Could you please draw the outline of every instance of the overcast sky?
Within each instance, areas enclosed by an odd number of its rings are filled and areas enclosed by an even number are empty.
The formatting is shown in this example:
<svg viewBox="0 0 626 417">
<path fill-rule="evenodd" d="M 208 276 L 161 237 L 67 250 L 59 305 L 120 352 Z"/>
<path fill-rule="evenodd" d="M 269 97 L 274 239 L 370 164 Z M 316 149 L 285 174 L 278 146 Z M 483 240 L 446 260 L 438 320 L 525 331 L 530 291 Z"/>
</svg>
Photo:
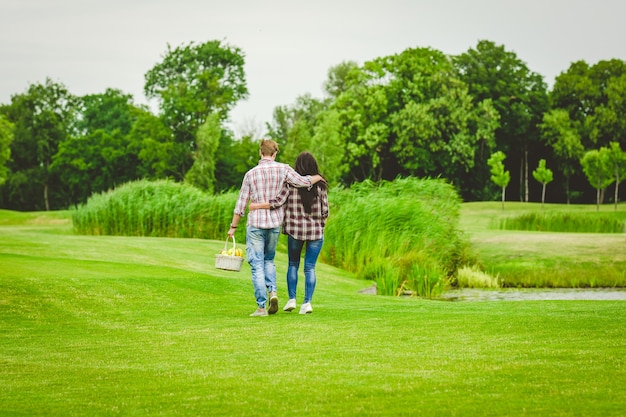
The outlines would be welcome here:
<svg viewBox="0 0 626 417">
<path fill-rule="evenodd" d="M 163 58 L 168 42 L 172 47 L 218 39 L 241 49 L 246 57 L 245 70 L 250 97 L 233 110 L 231 117 L 235 131 L 241 131 L 270 122 L 275 106 L 293 104 L 298 96 L 308 93 L 319 98 L 323 97 L 322 86 L 330 67 L 350 59 L 360 64 L 375 58 L 394 54 L 413 47 L 430 47 L 454 56 L 475 47 L 480 39 L 490 40 L 514 53 L 551 86 L 555 77 L 575 61 L 584 60 L 591 64 L 614 58 L 626 60 L 626 1 L 620 0 L 325 0 L 107 0 L 0 0 L 0 103 L 9 103 L 12 95 L 25 92 L 31 83 L 43 83 L 47 77 L 64 84 L 75 95 L 102 93 L 110 87 L 132 94 L 137 104 L 150 104 L 143 95 L 144 74 Z"/>
</svg>

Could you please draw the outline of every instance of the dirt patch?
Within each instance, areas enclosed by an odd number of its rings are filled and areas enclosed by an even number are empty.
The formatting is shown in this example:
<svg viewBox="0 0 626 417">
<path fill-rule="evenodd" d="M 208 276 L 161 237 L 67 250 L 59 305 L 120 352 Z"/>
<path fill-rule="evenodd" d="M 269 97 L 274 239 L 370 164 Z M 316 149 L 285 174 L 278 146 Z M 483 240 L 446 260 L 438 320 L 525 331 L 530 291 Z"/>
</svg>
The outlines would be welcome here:
<svg viewBox="0 0 626 417">
<path fill-rule="evenodd" d="M 70 224 L 71 219 L 56 218 L 52 218 L 45 216 L 40 216 L 29 220 L 25 222 L 25 224 L 34 225 L 63 225 Z"/>
</svg>

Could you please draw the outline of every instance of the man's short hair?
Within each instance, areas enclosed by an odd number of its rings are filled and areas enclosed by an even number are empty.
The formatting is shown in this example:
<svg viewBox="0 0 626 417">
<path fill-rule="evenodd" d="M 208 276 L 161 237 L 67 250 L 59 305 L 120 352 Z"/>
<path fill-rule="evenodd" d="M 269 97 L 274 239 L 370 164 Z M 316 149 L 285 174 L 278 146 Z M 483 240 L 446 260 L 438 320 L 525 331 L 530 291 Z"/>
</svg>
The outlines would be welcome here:
<svg viewBox="0 0 626 417">
<path fill-rule="evenodd" d="M 270 156 L 274 154 L 276 152 L 278 152 L 278 145 L 275 141 L 268 139 L 263 139 L 265 140 L 261 140 L 260 147 L 260 151 L 263 156 Z"/>
</svg>

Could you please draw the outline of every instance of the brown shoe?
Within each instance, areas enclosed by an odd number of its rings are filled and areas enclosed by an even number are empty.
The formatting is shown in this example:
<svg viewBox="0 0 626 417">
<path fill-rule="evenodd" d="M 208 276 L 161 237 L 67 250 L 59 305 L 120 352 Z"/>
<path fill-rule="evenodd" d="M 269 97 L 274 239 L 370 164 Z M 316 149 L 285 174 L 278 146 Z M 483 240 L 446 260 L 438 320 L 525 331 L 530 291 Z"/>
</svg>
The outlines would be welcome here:
<svg viewBox="0 0 626 417">
<path fill-rule="evenodd" d="M 257 310 L 251 314 L 250 313 L 250 317 L 257 317 L 268 316 L 268 313 L 265 308 L 257 308 Z"/>
<path fill-rule="evenodd" d="M 270 294 L 269 306 L 268 313 L 271 314 L 275 314 L 278 310 L 278 298 L 276 294 L 273 290 Z"/>
</svg>

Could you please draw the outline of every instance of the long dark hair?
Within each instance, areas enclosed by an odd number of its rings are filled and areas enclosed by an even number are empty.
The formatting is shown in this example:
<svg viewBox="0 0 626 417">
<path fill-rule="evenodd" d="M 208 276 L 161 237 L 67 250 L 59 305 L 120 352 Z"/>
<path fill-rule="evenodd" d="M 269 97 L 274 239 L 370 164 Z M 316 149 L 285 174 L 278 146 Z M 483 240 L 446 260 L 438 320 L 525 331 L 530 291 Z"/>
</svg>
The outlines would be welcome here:
<svg viewBox="0 0 626 417">
<path fill-rule="evenodd" d="M 310 153 L 305 151 L 300 153 L 297 158 L 295 164 L 295 170 L 301 175 L 314 175 L 319 174 L 319 170 L 317 162 L 313 155 Z M 298 189 L 305 212 L 309 214 L 312 212 L 312 205 L 318 195 L 318 188 L 321 187 L 326 188 L 326 183 L 325 179 L 317 183 L 312 186 L 310 191 L 306 187 Z"/>
</svg>

